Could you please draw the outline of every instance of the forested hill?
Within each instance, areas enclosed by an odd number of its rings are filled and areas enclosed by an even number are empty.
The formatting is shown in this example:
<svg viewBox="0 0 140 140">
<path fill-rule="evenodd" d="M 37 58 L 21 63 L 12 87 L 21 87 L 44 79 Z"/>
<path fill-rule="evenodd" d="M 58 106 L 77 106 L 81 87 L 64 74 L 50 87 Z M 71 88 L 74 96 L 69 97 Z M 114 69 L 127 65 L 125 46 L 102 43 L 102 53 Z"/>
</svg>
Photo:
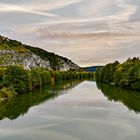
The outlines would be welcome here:
<svg viewBox="0 0 140 140">
<path fill-rule="evenodd" d="M 22 44 L 22 43 L 15 40 L 12 40 L 6 37 L 0 36 L 0 66 L 13 65 L 21 64 L 22 65 L 26 68 L 39 67 L 44 67 L 49 69 L 65 71 L 70 70 L 78 70 L 80 67 L 76 64 L 70 60 L 64 57 L 51 53 L 39 48 L 31 47 L 32 46 Z"/>
<path fill-rule="evenodd" d="M 83 67 L 84 71 L 91 72 L 96 72 L 97 69 L 102 67 L 104 66 L 92 66 L 88 67 Z"/>
</svg>

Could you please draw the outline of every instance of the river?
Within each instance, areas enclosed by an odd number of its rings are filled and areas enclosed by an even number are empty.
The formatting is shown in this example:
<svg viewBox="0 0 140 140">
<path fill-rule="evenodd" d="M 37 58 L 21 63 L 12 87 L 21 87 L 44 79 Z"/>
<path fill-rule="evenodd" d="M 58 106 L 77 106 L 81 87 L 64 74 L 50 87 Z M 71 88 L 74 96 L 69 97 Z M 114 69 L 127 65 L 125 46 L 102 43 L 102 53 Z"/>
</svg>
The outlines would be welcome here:
<svg viewBox="0 0 140 140">
<path fill-rule="evenodd" d="M 48 87 L 38 90 L 34 93 L 25 94 L 18 97 L 7 103 L 7 102 L 0 105 L 0 140 L 140 140 L 140 134 L 139 132 L 140 128 L 140 93 L 136 92 L 128 91 L 115 87 L 101 84 L 96 85 L 96 82 L 92 81 L 85 81 L 81 82 L 73 83 L 68 83 L 64 85 L 60 85 Z"/>
</svg>

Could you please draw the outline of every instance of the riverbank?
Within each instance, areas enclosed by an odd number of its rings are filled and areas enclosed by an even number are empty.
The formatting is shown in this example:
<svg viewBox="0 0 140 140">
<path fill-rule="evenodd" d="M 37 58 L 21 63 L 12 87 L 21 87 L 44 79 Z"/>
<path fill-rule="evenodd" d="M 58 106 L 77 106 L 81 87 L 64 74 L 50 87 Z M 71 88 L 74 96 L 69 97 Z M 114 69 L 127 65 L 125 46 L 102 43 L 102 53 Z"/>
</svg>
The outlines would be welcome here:
<svg viewBox="0 0 140 140">
<path fill-rule="evenodd" d="M 136 58 L 130 59 L 130 58 L 122 64 L 116 61 L 114 63 L 110 63 L 103 67 L 97 69 L 96 76 L 96 81 L 106 83 L 111 85 L 112 84 L 118 86 L 122 88 L 134 90 L 140 91 L 140 59 L 135 57 Z"/>
<path fill-rule="evenodd" d="M 51 71 L 47 69 L 43 68 L 35 68 L 28 70 L 25 69 L 21 66 L 10 66 L 6 67 L 1 67 L 0 70 L 0 101 L 2 101 L 12 97 L 13 96 L 17 94 L 23 94 L 27 92 L 35 90 L 36 88 L 40 88 L 46 85 L 53 85 L 57 83 L 60 83 L 64 81 L 68 81 L 85 80 L 91 80 L 95 79 L 95 73 L 90 72 L 76 71 Z"/>
</svg>

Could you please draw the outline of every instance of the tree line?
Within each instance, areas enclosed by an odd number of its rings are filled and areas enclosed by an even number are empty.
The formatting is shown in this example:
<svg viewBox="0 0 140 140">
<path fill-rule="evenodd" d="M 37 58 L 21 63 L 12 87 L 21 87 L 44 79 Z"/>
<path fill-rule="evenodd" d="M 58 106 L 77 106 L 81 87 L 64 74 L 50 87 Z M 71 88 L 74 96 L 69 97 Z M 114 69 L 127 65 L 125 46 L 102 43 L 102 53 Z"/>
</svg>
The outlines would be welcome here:
<svg viewBox="0 0 140 140">
<path fill-rule="evenodd" d="M 95 78 L 95 74 L 91 72 L 75 71 L 53 71 L 53 70 L 51 71 L 45 68 L 33 68 L 29 70 L 24 69 L 23 66 L 8 66 L 6 67 L 0 67 L 0 96 L 2 96 L 2 90 L 4 94 L 4 92 L 8 92 L 9 90 L 18 94 L 22 94 L 28 92 L 28 91 L 32 91 L 37 88 L 50 84 L 54 84 L 65 81 L 84 80 L 91 80 Z M 5 97 L 5 94 L 4 95 Z"/>
<path fill-rule="evenodd" d="M 123 88 L 135 90 L 140 90 L 140 59 L 136 57 L 132 58 L 132 59 L 130 58 L 128 59 L 123 63 L 122 64 L 116 61 L 114 63 L 110 63 L 106 65 L 103 67 L 97 69 L 96 76 L 96 80 L 100 82 L 108 83 L 109 84 L 113 84 L 119 86 Z"/>
</svg>

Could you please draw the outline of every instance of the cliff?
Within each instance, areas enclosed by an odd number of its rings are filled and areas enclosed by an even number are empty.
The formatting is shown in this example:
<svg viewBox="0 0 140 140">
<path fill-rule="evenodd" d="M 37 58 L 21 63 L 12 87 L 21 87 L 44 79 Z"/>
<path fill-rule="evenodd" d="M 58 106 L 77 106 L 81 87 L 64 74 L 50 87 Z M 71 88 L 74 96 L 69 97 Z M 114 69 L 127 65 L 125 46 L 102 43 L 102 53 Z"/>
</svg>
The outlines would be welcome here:
<svg viewBox="0 0 140 140">
<path fill-rule="evenodd" d="M 78 70 L 80 67 L 76 64 L 70 60 L 66 58 L 44 50 L 39 48 L 28 46 L 30 45 L 25 45 L 18 41 L 9 39 L 6 37 L 0 36 L 0 66 L 15 65 L 22 65 L 27 69 L 29 69 L 35 67 L 42 67 L 47 68 L 51 70 L 58 70 L 62 71 L 73 70 Z"/>
</svg>

